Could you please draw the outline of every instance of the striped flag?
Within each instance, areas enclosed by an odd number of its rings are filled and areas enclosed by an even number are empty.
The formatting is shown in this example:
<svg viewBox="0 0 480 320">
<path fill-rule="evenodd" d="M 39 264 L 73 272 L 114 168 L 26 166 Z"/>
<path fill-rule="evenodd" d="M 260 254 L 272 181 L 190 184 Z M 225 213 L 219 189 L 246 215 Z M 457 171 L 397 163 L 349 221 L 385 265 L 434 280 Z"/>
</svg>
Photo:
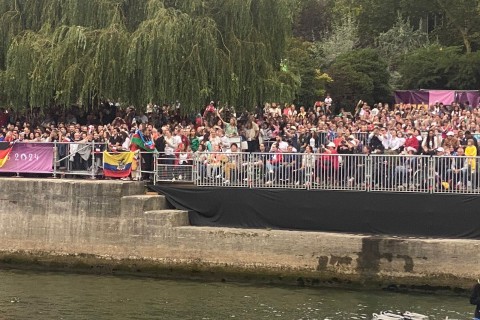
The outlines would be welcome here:
<svg viewBox="0 0 480 320">
<path fill-rule="evenodd" d="M 3 166 L 6 162 L 8 159 L 13 147 L 13 144 L 9 142 L 0 142 L 0 167 L 4 167 Z"/>
<path fill-rule="evenodd" d="M 105 177 L 125 178 L 129 176 L 132 170 L 132 165 L 134 158 L 134 152 L 130 152 L 108 153 L 107 151 L 103 151 L 103 158 L 104 166 L 103 168 Z"/>
<path fill-rule="evenodd" d="M 136 150 L 140 149 L 144 151 L 152 152 L 156 152 L 155 146 L 152 141 L 148 141 L 146 144 L 143 138 L 142 140 L 142 134 L 138 131 L 132 136 L 131 141 L 133 147 L 132 150 Z"/>
</svg>

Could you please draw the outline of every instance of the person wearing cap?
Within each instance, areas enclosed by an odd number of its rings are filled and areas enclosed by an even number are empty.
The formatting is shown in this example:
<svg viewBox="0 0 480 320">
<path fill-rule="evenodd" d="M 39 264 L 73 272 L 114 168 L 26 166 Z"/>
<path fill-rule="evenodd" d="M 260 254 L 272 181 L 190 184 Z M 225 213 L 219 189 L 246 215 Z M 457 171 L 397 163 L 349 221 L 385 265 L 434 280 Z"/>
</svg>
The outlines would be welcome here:
<svg viewBox="0 0 480 320">
<path fill-rule="evenodd" d="M 458 148 L 460 144 L 459 139 L 455 137 L 455 135 L 453 131 L 448 131 L 446 135 L 446 137 L 442 142 L 442 147 L 448 150 L 452 148 L 456 149 Z"/>
<path fill-rule="evenodd" d="M 402 156 L 398 158 L 395 164 L 395 177 L 394 181 L 397 183 L 395 187 L 401 187 L 403 188 L 406 183 L 412 178 L 413 174 L 417 169 L 418 165 L 417 149 L 409 146 L 405 148 L 405 149 L 401 154 Z"/>
<path fill-rule="evenodd" d="M 318 171 L 317 182 L 329 183 L 335 183 L 338 171 L 340 165 L 339 156 L 334 143 L 333 142 L 329 142 L 320 157 L 318 163 Z"/>
<path fill-rule="evenodd" d="M 288 143 L 292 145 L 295 150 L 299 150 L 300 148 L 299 141 L 299 137 L 298 133 L 297 128 L 296 126 L 291 126 L 290 129 L 285 132 L 285 140 L 289 142 Z M 285 151 L 283 148 L 282 151 Z"/>
<path fill-rule="evenodd" d="M 435 168 L 435 179 L 437 184 L 437 188 L 442 189 L 442 188 L 449 189 L 449 184 L 448 182 L 449 178 L 448 170 L 451 163 L 451 158 L 446 156 L 446 151 L 443 147 L 439 147 L 436 151 Z"/>
</svg>

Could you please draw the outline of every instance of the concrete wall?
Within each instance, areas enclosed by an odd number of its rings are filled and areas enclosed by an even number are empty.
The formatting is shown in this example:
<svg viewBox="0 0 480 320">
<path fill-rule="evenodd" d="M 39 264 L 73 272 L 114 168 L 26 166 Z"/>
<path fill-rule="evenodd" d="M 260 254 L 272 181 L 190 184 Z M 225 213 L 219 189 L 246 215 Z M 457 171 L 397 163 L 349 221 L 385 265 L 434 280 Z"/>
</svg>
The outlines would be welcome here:
<svg viewBox="0 0 480 320">
<path fill-rule="evenodd" d="M 188 225 L 188 216 L 186 212 L 169 209 L 163 196 L 145 194 L 142 184 L 131 182 L 105 181 L 14 179 L 0 179 L 0 187 L 5 191 L 0 198 L 0 262 L 4 265 L 28 264 L 54 268 L 84 268 L 111 272 L 122 271 L 164 276 L 179 271 L 190 276 L 196 275 L 264 278 L 274 282 L 290 282 L 309 284 L 336 282 L 387 286 L 392 284 L 418 287 L 423 285 L 468 288 L 480 274 L 479 240 L 409 239 L 311 232 L 193 227 Z"/>
</svg>

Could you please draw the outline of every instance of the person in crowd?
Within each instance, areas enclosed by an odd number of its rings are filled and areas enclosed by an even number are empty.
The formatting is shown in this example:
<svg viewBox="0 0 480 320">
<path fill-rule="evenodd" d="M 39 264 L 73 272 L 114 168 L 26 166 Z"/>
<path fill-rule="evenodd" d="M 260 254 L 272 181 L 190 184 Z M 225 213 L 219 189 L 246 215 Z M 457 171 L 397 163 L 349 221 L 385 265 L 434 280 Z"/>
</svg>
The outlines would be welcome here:
<svg viewBox="0 0 480 320">
<path fill-rule="evenodd" d="M 474 143 L 474 139 L 473 138 L 469 138 L 467 142 L 467 146 L 465 148 L 465 155 L 467 158 L 468 165 L 470 178 L 472 183 L 475 188 L 478 183 L 476 177 L 477 177 L 476 172 L 477 152 L 477 148 Z"/>
<path fill-rule="evenodd" d="M 477 281 L 473 287 L 472 292 L 470 296 L 470 304 L 475 305 L 474 318 L 474 320 L 480 320 L 480 280 L 477 280 Z"/>
<path fill-rule="evenodd" d="M 449 131 L 446 133 L 446 137 L 442 142 L 442 147 L 447 150 L 454 149 L 456 150 L 460 145 L 459 139 L 455 137 L 455 135 L 453 131 Z"/>
<path fill-rule="evenodd" d="M 289 144 L 286 151 L 283 155 L 282 163 L 279 169 L 279 180 L 284 183 L 292 182 L 293 174 L 298 170 L 299 160 L 298 155 L 291 144 Z"/>
<path fill-rule="evenodd" d="M 175 106 L 164 105 L 160 107 L 152 104 L 146 112 L 145 108 L 132 107 L 124 108 L 112 102 L 102 102 L 98 111 L 73 108 L 62 113 L 56 111 L 51 114 L 34 110 L 35 117 L 9 112 L 0 131 L 5 142 L 57 142 L 57 154 L 69 159 L 69 153 L 60 149 L 68 147 L 59 143 L 65 141 L 78 145 L 80 141 L 94 140 L 99 137 L 106 143 L 108 152 L 127 150 L 134 131 L 148 129 L 159 152 L 171 152 L 171 157 L 165 157 L 175 166 L 174 152 L 180 143 L 195 152 L 203 145 L 212 153 L 215 144 L 219 144 L 223 152 L 229 152 L 230 141 L 225 140 L 238 131 L 245 143 L 245 152 L 259 151 L 259 138 L 270 150 L 271 140 L 276 140 L 278 148 L 285 152 L 291 144 L 294 150 L 305 153 L 307 146 L 312 146 L 315 153 L 323 154 L 322 147 L 334 141 L 336 151 L 343 155 L 339 164 L 339 172 L 344 172 L 339 176 L 343 181 L 359 175 L 349 168 L 347 159 L 352 154 L 362 154 L 366 146 L 371 154 L 399 154 L 405 151 L 438 156 L 440 147 L 449 155 L 455 157 L 461 145 L 468 150 L 465 156 L 475 178 L 477 174 L 475 158 L 478 152 L 477 139 L 480 135 L 480 114 L 478 105 L 451 104 L 446 106 L 439 103 L 431 106 L 403 104 L 388 107 L 383 103 L 369 104 L 360 100 L 355 111 L 350 114 L 348 106 L 339 109 L 341 113 L 336 113 L 326 97 L 320 97 L 314 106 L 307 109 L 301 106 L 297 109 L 292 103 L 267 102 L 253 114 L 242 112 L 237 114 L 229 109 L 217 109 L 214 103 L 208 104 L 202 117 L 202 112 L 189 115 L 181 115 Z M 385 167 L 385 174 L 392 178 L 400 164 Z M 168 129 L 173 133 L 174 141 L 164 132 Z M 345 141 L 353 144 L 347 148 L 341 142 Z M 224 122 L 223 117 L 228 117 L 228 123 Z M 477 152 L 471 147 L 470 138 Z M 333 109 L 327 113 L 327 105 Z M 300 154 L 296 165 L 300 166 Z M 167 166 L 166 162 L 160 161 L 161 165 Z M 226 131 L 223 136 L 221 129 Z M 97 151 L 93 150 L 94 158 Z"/>
<path fill-rule="evenodd" d="M 227 185 L 232 182 L 236 182 L 239 180 L 238 173 L 240 166 L 241 168 L 242 163 L 240 154 L 238 150 L 238 146 L 236 143 L 232 143 L 227 153 L 226 152 L 227 157 L 226 162 L 224 165 L 224 170 L 225 180 L 222 182 Z M 233 180 L 232 178 L 233 175 Z"/>
<path fill-rule="evenodd" d="M 381 134 L 381 130 L 379 127 L 375 127 L 369 139 L 369 147 L 371 151 L 372 149 L 372 153 L 377 154 L 381 154 L 384 152 L 383 135 Z"/>
<path fill-rule="evenodd" d="M 245 125 L 245 137 L 247 140 L 248 148 L 248 152 L 256 152 L 258 149 L 259 141 L 258 139 L 260 131 L 259 127 L 255 120 L 255 117 L 252 115 L 250 115 Z"/>
<path fill-rule="evenodd" d="M 319 176 L 317 176 L 317 183 L 330 184 L 334 184 L 338 182 L 338 173 L 340 166 L 340 156 L 339 156 L 334 143 L 330 141 L 326 147 L 322 147 L 319 149 L 321 153 L 319 159 L 318 158 L 317 171 Z"/>
<path fill-rule="evenodd" d="M 283 161 L 283 157 L 282 152 L 278 147 L 276 143 L 274 143 L 271 147 L 270 152 L 268 156 L 266 164 L 267 174 L 267 180 L 266 184 L 269 185 L 273 184 L 275 182 L 278 172 L 279 168 Z"/>
<path fill-rule="evenodd" d="M 469 169 L 469 165 L 466 157 L 465 156 L 464 148 L 460 146 L 457 150 L 457 155 L 452 158 L 450 169 L 447 170 L 447 176 L 451 184 L 454 188 L 461 189 L 466 188 L 468 183 Z"/>
<path fill-rule="evenodd" d="M 198 149 L 200 144 L 200 140 L 199 140 L 195 130 L 196 129 L 192 128 L 189 130 L 188 141 L 189 139 L 189 144 L 191 148 L 192 152 L 196 152 Z M 157 149 L 158 151 L 158 148 Z"/>
<path fill-rule="evenodd" d="M 305 147 L 305 151 L 302 156 L 301 165 L 298 171 L 297 178 L 298 178 L 294 185 L 302 184 L 306 186 L 311 185 L 313 176 L 315 175 L 314 170 L 315 170 L 316 158 L 312 146 L 308 145 Z"/>
<path fill-rule="evenodd" d="M 173 136 L 169 128 L 165 128 L 164 131 L 164 138 L 163 140 L 165 144 L 164 149 L 164 154 L 165 164 L 166 164 L 168 170 L 168 167 L 174 165 L 175 157 L 175 150 L 177 149 L 178 145 L 177 141 Z"/>
<path fill-rule="evenodd" d="M 222 113 L 223 108 L 217 112 L 217 115 L 219 119 L 223 124 L 225 128 L 225 136 L 229 138 L 235 137 L 239 136 L 238 135 L 237 121 L 235 117 L 231 117 L 228 123 L 223 120 L 221 116 L 221 111 Z"/>
<path fill-rule="evenodd" d="M 206 167 L 206 177 L 209 179 L 218 179 L 222 178 L 222 167 L 224 163 L 226 158 L 222 153 L 218 144 L 213 147 L 213 151 L 209 153 L 207 160 Z"/>
<path fill-rule="evenodd" d="M 423 140 L 422 145 L 422 153 L 425 155 L 435 155 L 436 153 L 437 148 L 440 147 L 440 141 L 439 143 L 438 138 L 435 134 L 434 130 L 429 130 L 426 138 Z"/>
</svg>

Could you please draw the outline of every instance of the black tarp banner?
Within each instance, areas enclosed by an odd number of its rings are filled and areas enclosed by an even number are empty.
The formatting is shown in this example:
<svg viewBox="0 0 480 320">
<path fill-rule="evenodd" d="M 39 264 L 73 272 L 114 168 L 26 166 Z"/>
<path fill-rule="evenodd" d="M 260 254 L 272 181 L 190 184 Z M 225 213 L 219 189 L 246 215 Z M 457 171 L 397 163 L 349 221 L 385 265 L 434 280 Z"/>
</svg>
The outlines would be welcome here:
<svg viewBox="0 0 480 320">
<path fill-rule="evenodd" d="M 309 190 L 213 188 L 179 187 L 167 185 L 156 185 L 149 188 L 165 195 L 169 203 L 175 208 L 189 211 L 190 224 L 198 226 L 208 226 L 246 228 L 264 228 L 385 235 L 396 235 L 422 237 L 480 239 L 480 197 L 476 195 L 453 195 L 406 193 L 387 193 Z"/>
</svg>

